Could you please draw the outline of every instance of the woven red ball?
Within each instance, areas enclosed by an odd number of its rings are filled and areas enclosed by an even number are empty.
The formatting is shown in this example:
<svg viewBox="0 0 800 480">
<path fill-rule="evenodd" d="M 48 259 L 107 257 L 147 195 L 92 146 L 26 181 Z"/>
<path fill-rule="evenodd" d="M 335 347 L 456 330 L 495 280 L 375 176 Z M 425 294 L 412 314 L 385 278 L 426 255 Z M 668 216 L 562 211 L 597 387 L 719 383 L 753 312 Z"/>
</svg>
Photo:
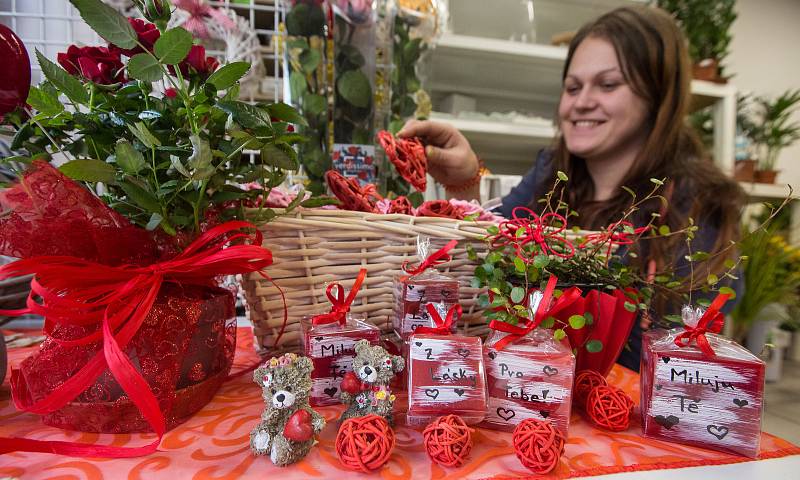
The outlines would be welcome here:
<svg viewBox="0 0 800 480">
<path fill-rule="evenodd" d="M 373 414 L 368 416 L 347 419 L 340 426 L 335 442 L 336 451 L 341 463 L 348 468 L 366 473 L 379 468 L 386 464 L 390 457 L 395 444 L 395 435 L 388 423 L 383 417 Z"/>
<path fill-rule="evenodd" d="M 473 447 L 472 435 L 473 429 L 469 428 L 462 418 L 456 415 L 446 415 L 438 418 L 429 424 L 423 432 L 424 444 L 429 457 L 435 462 L 446 467 L 458 467 L 462 465 Z"/>
<path fill-rule="evenodd" d="M 595 425 L 613 431 L 622 431 L 628 429 L 634 405 L 633 400 L 622 390 L 616 387 L 609 385 L 595 387 L 591 390 L 587 398 L 586 405 L 586 412 Z"/>
<path fill-rule="evenodd" d="M 564 451 L 565 440 L 563 434 L 549 422 L 531 418 L 523 421 L 517 425 L 512 434 L 512 440 L 516 456 L 525 467 L 538 474 L 544 474 L 550 472 L 557 466 Z"/>
<path fill-rule="evenodd" d="M 575 375 L 574 387 L 573 391 L 574 395 L 574 401 L 581 407 L 585 407 L 587 396 L 594 387 L 607 385 L 606 379 L 598 372 L 591 370 L 584 370 Z"/>
</svg>

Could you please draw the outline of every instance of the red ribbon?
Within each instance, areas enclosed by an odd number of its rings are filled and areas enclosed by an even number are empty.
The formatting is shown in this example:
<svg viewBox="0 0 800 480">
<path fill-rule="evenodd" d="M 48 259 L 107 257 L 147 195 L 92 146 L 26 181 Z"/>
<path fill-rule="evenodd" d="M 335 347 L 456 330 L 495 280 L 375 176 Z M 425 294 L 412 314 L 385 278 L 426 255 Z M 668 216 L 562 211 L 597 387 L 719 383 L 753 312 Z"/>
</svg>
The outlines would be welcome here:
<svg viewBox="0 0 800 480">
<path fill-rule="evenodd" d="M 427 309 L 428 313 L 436 326 L 434 327 L 428 327 L 422 326 L 415 329 L 414 334 L 450 335 L 453 323 L 459 321 L 463 315 L 463 310 L 460 304 L 453 304 L 443 320 L 432 303 L 427 303 Z"/>
<path fill-rule="evenodd" d="M 513 325 L 507 322 L 496 320 L 491 321 L 489 327 L 491 329 L 509 334 L 494 345 L 494 349 L 503 350 L 507 345 L 520 339 L 538 327 L 545 318 L 549 311 L 553 293 L 558 280 L 556 276 L 552 275 L 549 279 L 543 293 L 543 297 L 534 315 L 534 319 L 529 319 L 523 326 Z"/>
<path fill-rule="evenodd" d="M 329 284 L 326 290 L 326 295 L 331 303 L 332 307 L 330 312 L 323 314 L 315 315 L 312 319 L 312 325 L 323 325 L 337 322 L 344 327 L 346 322 L 347 314 L 350 310 L 350 307 L 366 277 L 367 270 L 362 267 L 347 297 L 345 298 L 343 287 L 338 283 L 333 283 Z M 333 291 L 336 290 L 335 296 Z"/>
<path fill-rule="evenodd" d="M 720 310 L 729 298 L 731 294 L 718 294 L 711 304 L 699 320 L 696 327 L 684 325 L 685 331 L 678 335 L 675 339 L 674 343 L 679 347 L 683 348 L 689 346 L 694 341 L 703 353 L 708 357 L 715 358 L 715 353 L 708 340 L 705 334 L 708 332 L 717 333 L 721 331 L 724 324 L 724 315 Z"/>
<path fill-rule="evenodd" d="M 47 414 L 60 409 L 87 389 L 108 368 L 130 399 L 135 404 L 159 438 L 140 448 L 86 445 L 71 442 L 45 441 L 20 438 L 0 438 L 0 454 L 19 450 L 62 454 L 71 456 L 123 458 L 145 455 L 155 452 L 166 430 L 165 420 L 157 399 L 146 382 L 124 351 L 146 318 L 163 283 L 167 281 L 181 283 L 205 285 L 216 276 L 258 271 L 267 278 L 261 270 L 272 263 L 271 251 L 261 246 L 262 236 L 252 223 L 241 221 L 232 221 L 210 229 L 173 259 L 142 267 L 129 265 L 111 266 L 67 256 L 41 256 L 20 260 L 0 268 L 0 279 L 34 273 L 25 313 L 33 313 L 46 317 L 45 332 L 49 334 L 54 325 L 100 325 L 97 331 L 79 339 L 61 342 L 64 346 L 84 345 L 101 340 L 103 348 L 73 376 L 42 399 L 33 403 L 17 370 L 12 372 L 12 395 L 17 409 L 38 414 Z M 18 314 L 24 311 L 0 311 L 0 314 Z M 244 234 L 241 229 L 253 229 L 254 234 Z M 35 301 L 36 296 L 41 297 L 41 304 Z M 248 242 L 226 246 L 244 240 Z"/>
<path fill-rule="evenodd" d="M 410 275 L 402 277 L 403 281 L 411 276 L 415 276 L 422 273 L 429 268 L 450 261 L 452 258 L 449 252 L 451 250 L 457 245 L 458 241 L 454 239 L 448 242 L 444 247 L 425 258 L 417 267 L 409 269 L 408 265 L 408 261 L 404 261 L 401 268 Z"/>
<path fill-rule="evenodd" d="M 602 244 L 608 241 L 608 246 L 606 256 L 610 256 L 614 245 L 628 245 L 634 243 L 634 239 L 628 238 L 630 234 L 624 231 L 625 227 L 630 227 L 633 231 L 633 235 L 640 235 L 650 228 L 646 226 L 633 229 L 633 223 L 625 221 L 619 221 L 610 225 L 603 231 L 586 235 L 583 242 L 578 247 L 582 249 L 593 244 Z"/>
<path fill-rule="evenodd" d="M 567 227 L 567 221 L 562 215 L 555 213 L 550 213 L 540 216 L 527 207 L 517 207 L 512 210 L 512 219 L 501 222 L 498 226 L 500 231 L 491 240 L 492 249 L 512 245 L 521 259 L 527 263 L 533 262 L 532 258 L 522 255 L 522 247 L 531 242 L 538 244 L 544 254 L 551 254 L 563 258 L 571 258 L 575 254 L 575 249 L 571 242 L 559 234 L 565 231 Z M 565 252 L 560 252 L 551 247 L 549 243 L 560 244 Z M 518 216 L 518 211 L 527 213 L 528 218 Z M 560 227 L 551 226 L 554 220 L 560 222 Z M 520 236 L 516 235 L 520 228 L 525 230 Z"/>
</svg>

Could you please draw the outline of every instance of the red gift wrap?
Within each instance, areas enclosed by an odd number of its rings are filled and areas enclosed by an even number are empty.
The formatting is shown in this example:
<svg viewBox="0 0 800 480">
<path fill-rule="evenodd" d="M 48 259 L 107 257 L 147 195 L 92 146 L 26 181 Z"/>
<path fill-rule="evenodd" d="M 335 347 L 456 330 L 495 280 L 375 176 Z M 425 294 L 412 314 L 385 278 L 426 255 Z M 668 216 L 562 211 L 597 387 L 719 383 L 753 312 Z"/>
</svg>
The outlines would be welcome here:
<svg viewBox="0 0 800 480">
<path fill-rule="evenodd" d="M 522 421 L 530 418 L 549 421 L 567 438 L 571 407 L 572 386 L 575 364 L 575 357 L 567 346 L 555 340 L 551 331 L 538 329 L 500 350 L 495 349 L 495 345 L 510 334 L 493 332 L 484 347 L 484 358 L 488 391 L 488 410 L 481 427 L 511 432 Z"/>
<path fill-rule="evenodd" d="M 765 364 L 742 346 L 701 326 L 691 327 L 647 332 L 643 339 L 641 370 L 641 396 L 642 428 L 644 436 L 716 450 L 754 458 L 758 456 L 761 433 Z M 717 312 L 720 328 L 722 314 Z M 706 314 L 714 308 L 713 303 Z"/>
<path fill-rule="evenodd" d="M 408 345 L 408 400 L 407 423 L 415 426 L 426 425 L 439 416 L 450 414 L 458 415 L 469 424 L 479 423 L 485 417 L 487 404 L 485 371 L 481 338 L 449 334 L 450 325 L 461 312 L 461 306 L 457 304 L 447 312 L 446 319 L 432 307 L 428 309 L 437 326 L 433 327 L 421 327 L 410 339 Z"/>
<path fill-rule="evenodd" d="M 352 370 L 352 361 L 355 356 L 354 346 L 357 341 L 364 339 L 369 341 L 373 345 L 380 345 L 380 329 L 359 319 L 352 314 L 348 314 L 345 324 L 335 323 L 319 325 L 312 324 L 311 317 L 304 318 L 302 322 L 303 328 L 303 347 L 305 355 L 312 360 L 314 367 L 311 374 L 312 382 L 312 389 L 309 399 L 311 406 L 335 405 L 341 403 L 339 398 L 341 381 L 347 372 Z"/>
</svg>

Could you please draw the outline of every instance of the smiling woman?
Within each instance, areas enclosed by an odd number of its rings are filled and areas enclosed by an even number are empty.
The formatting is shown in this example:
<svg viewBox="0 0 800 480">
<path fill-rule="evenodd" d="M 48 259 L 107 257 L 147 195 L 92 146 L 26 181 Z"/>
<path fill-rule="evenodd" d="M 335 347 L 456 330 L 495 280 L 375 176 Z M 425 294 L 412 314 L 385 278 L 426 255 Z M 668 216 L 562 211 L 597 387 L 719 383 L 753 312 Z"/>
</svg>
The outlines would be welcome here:
<svg viewBox="0 0 800 480">
<path fill-rule="evenodd" d="M 655 7 L 638 6 L 618 8 L 583 26 L 570 44 L 563 74 L 557 122 L 560 131 L 552 148 L 541 151 L 529 173 L 502 201 L 502 214 L 509 218 L 515 207 L 525 206 L 540 212 L 543 201 L 564 201 L 578 214 L 569 222 L 590 229 L 600 229 L 616 220 L 631 204 L 631 195 L 642 200 L 652 188 L 653 180 L 665 186 L 652 198 L 638 206 L 631 220 L 635 228 L 648 224 L 654 216 L 662 231 L 677 231 L 691 225 L 700 225 L 690 248 L 710 253 L 711 260 L 694 270 L 695 278 L 705 278 L 708 273 L 719 273 L 732 253 L 716 255 L 737 238 L 740 207 L 743 197 L 740 187 L 717 170 L 684 120 L 689 100 L 691 71 L 684 38 L 671 16 Z M 397 135 L 401 137 L 420 136 L 426 145 L 430 175 L 448 187 L 448 195 L 467 199 L 479 197 L 479 184 L 473 180 L 480 174 L 479 160 L 462 134 L 453 128 L 441 123 L 410 121 Z M 630 261 L 645 274 L 672 268 L 679 277 L 688 276 L 685 236 L 666 235 L 630 246 L 638 255 Z M 635 327 L 630 345 L 623 353 L 626 365 L 638 370 L 640 330 Z M 656 300 L 657 313 L 666 313 L 667 303 Z M 558 177 L 561 183 L 553 194 L 547 195 Z M 686 289 L 697 289 L 696 282 Z"/>
</svg>

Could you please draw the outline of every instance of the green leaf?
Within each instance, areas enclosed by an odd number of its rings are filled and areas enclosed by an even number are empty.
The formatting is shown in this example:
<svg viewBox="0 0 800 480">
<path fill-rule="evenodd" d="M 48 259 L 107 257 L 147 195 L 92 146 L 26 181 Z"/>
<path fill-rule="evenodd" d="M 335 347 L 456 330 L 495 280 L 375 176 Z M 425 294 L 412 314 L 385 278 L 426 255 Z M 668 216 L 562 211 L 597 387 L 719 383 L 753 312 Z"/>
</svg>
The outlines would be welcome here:
<svg viewBox="0 0 800 480">
<path fill-rule="evenodd" d="M 156 213 L 152 213 L 150 219 L 146 225 L 146 227 L 145 227 L 147 231 L 152 231 L 156 229 L 163 220 L 163 218 L 160 214 Z"/>
<path fill-rule="evenodd" d="M 333 197 L 323 196 L 309 198 L 301 202 L 300 205 L 305 208 L 315 208 L 328 205 L 335 205 L 340 203 L 338 199 Z"/>
<path fill-rule="evenodd" d="M 57 97 L 49 94 L 46 90 L 31 86 L 28 94 L 27 103 L 39 112 L 49 116 L 54 116 L 63 111 L 65 106 L 59 101 Z"/>
<path fill-rule="evenodd" d="M 490 235 L 495 235 L 499 233 L 499 228 L 496 226 L 492 225 L 487 228 L 487 233 Z"/>
<path fill-rule="evenodd" d="M 239 101 L 223 101 L 216 104 L 220 109 L 233 116 L 234 120 L 243 127 L 252 129 L 269 125 L 270 122 L 268 117 L 263 110 L 255 106 Z"/>
<path fill-rule="evenodd" d="M 192 180 L 204 180 L 208 178 L 213 174 L 215 170 L 212 164 L 212 153 L 208 141 L 196 135 L 192 135 L 189 137 L 193 150 L 191 155 L 187 161 L 189 167 L 192 171 L 191 176 Z"/>
<path fill-rule="evenodd" d="M 307 92 L 303 97 L 303 101 L 302 99 L 304 109 L 307 114 L 313 117 L 319 115 L 325 111 L 327 107 L 327 101 L 326 97 L 322 95 L 314 94 Z"/>
<path fill-rule="evenodd" d="M 660 226 L 659 227 L 659 234 L 663 236 L 669 235 L 671 232 L 671 230 L 669 226 L 665 224 Z"/>
<path fill-rule="evenodd" d="M 137 35 L 125 17 L 116 10 L 99 0 L 70 0 L 86 23 L 97 33 L 107 41 L 123 49 L 133 49 L 137 44 Z"/>
<path fill-rule="evenodd" d="M 711 302 L 709 299 L 705 298 L 701 298 L 696 301 L 696 302 L 698 305 L 703 307 L 706 308 L 710 306 Z"/>
<path fill-rule="evenodd" d="M 550 316 L 541 322 L 540 327 L 546 329 L 552 329 L 555 324 L 555 318 L 551 316 Z"/>
<path fill-rule="evenodd" d="M 632 198 L 636 198 L 637 195 L 636 194 L 632 189 L 626 186 L 621 186 L 622 189 L 629 194 Z"/>
<path fill-rule="evenodd" d="M 306 119 L 293 107 L 285 103 L 278 102 L 276 103 L 269 104 L 262 106 L 268 111 L 270 116 L 286 122 L 304 126 L 308 126 Z"/>
<path fill-rule="evenodd" d="M 712 286 L 718 284 L 719 280 L 718 276 L 714 274 L 709 274 L 706 279 L 707 283 Z"/>
<path fill-rule="evenodd" d="M 668 314 L 663 316 L 663 318 L 667 321 L 671 323 L 682 323 L 682 317 L 679 315 L 672 314 Z"/>
<path fill-rule="evenodd" d="M 587 325 L 592 325 L 593 323 L 593 315 L 589 312 L 588 311 L 584 313 L 583 316 Z"/>
<path fill-rule="evenodd" d="M 602 351 L 603 347 L 602 341 L 594 339 L 596 340 L 590 340 L 586 345 L 586 350 L 591 353 L 596 353 Z"/>
<path fill-rule="evenodd" d="M 534 267 L 538 269 L 542 269 L 544 268 L 549 264 L 550 260 L 548 256 L 546 255 L 538 255 L 534 258 L 533 265 Z"/>
<path fill-rule="evenodd" d="M 553 336 L 555 340 L 559 341 L 563 340 L 566 336 L 566 332 L 562 329 L 557 329 L 553 332 Z"/>
<path fill-rule="evenodd" d="M 736 266 L 736 262 L 734 260 L 730 259 L 726 259 L 724 262 L 724 267 L 728 269 L 732 269 Z"/>
<path fill-rule="evenodd" d="M 155 82 L 161 80 L 163 76 L 162 68 L 156 59 L 147 53 L 139 53 L 130 58 L 127 67 L 128 72 L 131 77 L 140 80 L 148 82 Z"/>
<path fill-rule="evenodd" d="M 521 303 L 524 299 L 525 295 L 525 291 L 523 288 L 519 287 L 515 287 L 511 289 L 510 297 L 512 301 L 513 302 L 517 304 Z"/>
<path fill-rule="evenodd" d="M 68 73 L 62 68 L 49 60 L 36 49 L 36 55 L 41 69 L 46 79 L 67 96 L 71 100 L 76 103 L 85 104 L 89 102 L 89 96 L 84 85 L 79 80 Z"/>
<path fill-rule="evenodd" d="M 630 303 L 626 301 L 623 305 L 626 310 L 630 312 L 635 312 L 637 307 L 636 306 L 635 304 Z"/>
<path fill-rule="evenodd" d="M 664 184 L 665 183 L 661 180 L 656 178 L 650 178 L 650 182 L 654 184 L 659 186 L 663 186 Z"/>
<path fill-rule="evenodd" d="M 573 315 L 569 317 L 568 322 L 573 329 L 582 329 L 586 324 L 586 318 L 581 315 Z"/>
<path fill-rule="evenodd" d="M 557 170 L 557 175 L 558 179 L 565 182 L 568 181 L 568 177 L 564 172 L 559 170 L 558 172 Z"/>
<path fill-rule="evenodd" d="M 134 174 L 138 173 L 146 164 L 143 154 L 134 148 L 132 144 L 126 140 L 123 140 L 115 146 L 116 163 L 127 173 Z"/>
<path fill-rule="evenodd" d="M 730 295 L 731 300 L 736 298 L 736 292 L 730 287 L 726 286 L 719 288 L 719 293 L 722 294 L 726 294 Z"/>
<path fill-rule="evenodd" d="M 368 78 L 359 70 L 350 70 L 341 75 L 336 84 L 337 92 L 349 103 L 360 108 L 365 108 L 369 106 L 372 98 L 372 90 Z"/>
<path fill-rule="evenodd" d="M 71 178 L 78 181 L 97 182 L 112 183 L 115 179 L 115 170 L 113 166 L 103 161 L 94 159 L 80 159 L 68 162 L 60 166 L 59 169 L 62 173 Z"/>
<path fill-rule="evenodd" d="M 154 45 L 153 51 L 162 63 L 170 65 L 176 65 L 185 59 L 190 51 L 193 39 L 191 33 L 181 27 L 177 27 L 163 32 Z"/>
<path fill-rule="evenodd" d="M 299 57 L 299 61 L 301 65 L 302 69 L 306 74 L 313 74 L 320 64 L 321 60 L 321 54 L 319 50 L 313 49 L 303 51 Z"/>
<path fill-rule="evenodd" d="M 526 269 L 526 265 L 524 261 L 520 258 L 515 256 L 513 261 L 517 272 L 524 273 Z"/>
<path fill-rule="evenodd" d="M 146 211 L 153 213 L 161 213 L 161 208 L 159 202 L 153 194 L 135 182 L 132 177 L 127 177 L 120 185 L 131 202 L 137 205 Z"/>
<path fill-rule="evenodd" d="M 290 92 L 293 99 L 297 99 L 301 98 L 307 89 L 307 84 L 304 76 L 300 72 L 293 71 L 290 75 L 289 83 L 290 85 Z"/>
<path fill-rule="evenodd" d="M 146 125 L 142 122 L 137 122 L 133 125 L 128 125 L 129 130 L 136 136 L 138 140 L 142 142 L 147 148 L 152 148 L 155 146 L 161 146 L 161 141 L 150 132 Z"/>
<path fill-rule="evenodd" d="M 234 62 L 225 65 L 212 73 L 206 81 L 205 83 L 212 85 L 218 90 L 224 90 L 231 87 L 245 75 L 246 75 L 250 68 L 250 64 L 247 62 Z"/>
<path fill-rule="evenodd" d="M 279 168 L 290 170 L 296 170 L 298 166 L 297 162 L 285 151 L 272 144 L 265 144 L 261 150 L 261 159 L 264 164 L 275 166 Z"/>
</svg>

